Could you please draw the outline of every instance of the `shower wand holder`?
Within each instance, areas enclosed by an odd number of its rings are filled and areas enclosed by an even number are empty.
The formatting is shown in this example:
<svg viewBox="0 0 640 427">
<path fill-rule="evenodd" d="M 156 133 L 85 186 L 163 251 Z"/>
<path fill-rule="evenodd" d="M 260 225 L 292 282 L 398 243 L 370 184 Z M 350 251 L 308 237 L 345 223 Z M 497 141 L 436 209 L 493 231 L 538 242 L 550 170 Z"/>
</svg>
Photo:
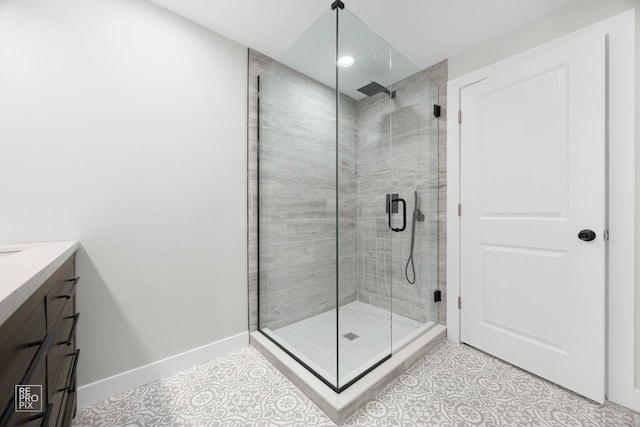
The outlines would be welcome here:
<svg viewBox="0 0 640 427">
<path fill-rule="evenodd" d="M 388 222 L 388 226 L 392 231 L 397 232 L 403 232 L 406 228 L 406 204 L 405 199 L 399 198 L 397 194 L 390 195 L 387 195 L 387 206 Z M 398 212 L 398 203 L 402 203 L 402 208 L 403 222 L 401 228 L 395 228 L 391 226 L 391 215 Z"/>
</svg>

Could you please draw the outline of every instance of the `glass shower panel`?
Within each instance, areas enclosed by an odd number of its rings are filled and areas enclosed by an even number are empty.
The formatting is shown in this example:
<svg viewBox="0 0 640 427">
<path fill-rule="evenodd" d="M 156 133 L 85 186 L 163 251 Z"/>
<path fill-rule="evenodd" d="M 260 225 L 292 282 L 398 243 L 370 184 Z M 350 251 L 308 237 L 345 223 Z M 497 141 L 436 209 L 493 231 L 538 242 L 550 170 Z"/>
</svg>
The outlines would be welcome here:
<svg viewBox="0 0 640 427">
<path fill-rule="evenodd" d="M 392 67 L 393 86 L 396 96 L 392 101 L 391 150 L 391 173 L 390 180 L 395 191 L 407 202 L 407 228 L 402 232 L 394 233 L 392 256 L 392 314 L 393 348 L 394 353 L 438 322 L 438 305 L 434 300 L 434 292 L 438 286 L 438 120 L 434 114 L 434 105 L 438 103 L 438 86 L 423 72 L 412 73 L 408 77 L 399 68 L 400 74 L 395 75 L 396 67 Z M 400 64 L 406 60 L 392 48 L 392 64 Z"/>
<path fill-rule="evenodd" d="M 331 386 L 337 388 L 337 284 L 336 257 L 337 235 L 336 202 L 336 62 L 335 13 L 328 11 L 283 55 L 271 64 L 259 77 L 258 203 L 259 327 L 264 334 Z"/>
<path fill-rule="evenodd" d="M 390 181 L 390 139 L 391 135 L 390 46 L 348 10 L 338 10 L 338 87 L 339 99 L 338 172 L 339 296 L 338 323 L 338 382 L 340 387 L 344 387 L 370 369 L 391 355 L 392 332 L 391 325 L 392 233 L 389 229 L 389 216 L 387 212 L 390 207 L 392 226 L 401 226 L 402 206 L 397 202 L 387 203 L 387 197 L 391 198 L 393 191 Z M 353 59 L 350 67 L 339 66 L 347 56 Z"/>
</svg>

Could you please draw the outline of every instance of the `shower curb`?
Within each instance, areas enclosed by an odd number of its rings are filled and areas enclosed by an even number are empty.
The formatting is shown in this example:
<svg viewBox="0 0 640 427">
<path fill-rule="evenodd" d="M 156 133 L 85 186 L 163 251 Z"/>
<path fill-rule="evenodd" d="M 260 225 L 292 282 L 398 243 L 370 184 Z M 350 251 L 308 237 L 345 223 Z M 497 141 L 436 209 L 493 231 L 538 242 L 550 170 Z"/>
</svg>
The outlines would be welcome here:
<svg viewBox="0 0 640 427">
<path fill-rule="evenodd" d="M 251 332 L 250 337 L 250 344 L 255 348 L 287 378 L 322 410 L 333 422 L 340 426 L 352 415 L 372 399 L 389 384 L 407 370 L 425 355 L 429 353 L 446 338 L 446 329 L 444 325 L 438 324 L 407 345 L 371 372 L 366 375 L 340 394 L 338 394 L 317 378 L 291 357 L 283 351 L 260 332 Z"/>
</svg>

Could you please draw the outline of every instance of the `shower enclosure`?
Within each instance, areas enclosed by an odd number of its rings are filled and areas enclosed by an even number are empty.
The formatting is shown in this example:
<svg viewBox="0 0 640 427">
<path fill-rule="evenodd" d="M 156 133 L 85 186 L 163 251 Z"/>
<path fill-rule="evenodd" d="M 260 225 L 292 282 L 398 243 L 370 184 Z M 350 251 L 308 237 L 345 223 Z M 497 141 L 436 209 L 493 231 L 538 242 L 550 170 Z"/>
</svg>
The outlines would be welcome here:
<svg viewBox="0 0 640 427">
<path fill-rule="evenodd" d="M 258 172 L 258 308 L 259 330 L 338 393 L 438 322 L 438 236 L 438 87 L 338 1 L 280 57 L 259 75 Z"/>
</svg>

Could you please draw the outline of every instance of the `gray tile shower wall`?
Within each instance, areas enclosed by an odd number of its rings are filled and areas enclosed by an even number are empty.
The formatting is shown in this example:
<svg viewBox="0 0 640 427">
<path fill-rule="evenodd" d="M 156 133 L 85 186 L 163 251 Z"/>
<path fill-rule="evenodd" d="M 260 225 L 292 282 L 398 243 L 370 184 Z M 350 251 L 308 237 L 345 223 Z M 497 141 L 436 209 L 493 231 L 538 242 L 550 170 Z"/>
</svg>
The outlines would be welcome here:
<svg viewBox="0 0 640 427">
<path fill-rule="evenodd" d="M 355 100 L 342 96 L 339 103 L 338 188 L 340 199 L 336 200 L 336 143 L 335 90 L 321 84 L 273 60 L 260 73 L 260 102 L 254 106 L 256 125 L 259 111 L 260 128 L 259 143 L 253 148 L 259 150 L 257 208 L 260 214 L 258 221 L 260 233 L 258 260 L 250 273 L 258 273 L 259 287 L 260 325 L 275 329 L 334 308 L 336 304 L 336 273 L 340 282 L 340 301 L 344 303 L 354 301 L 356 297 L 355 245 L 356 241 L 356 202 L 355 145 L 356 141 Z M 251 62 L 260 64 L 267 64 L 268 60 L 261 56 Z M 336 246 L 338 250 L 338 272 L 336 272 Z M 336 202 L 339 207 L 339 220 L 336 216 Z M 339 243 L 336 245 L 336 226 Z"/>
<path fill-rule="evenodd" d="M 421 322 L 431 321 L 438 322 L 438 307 L 432 303 L 433 292 L 438 286 L 438 230 L 439 226 L 438 121 L 433 115 L 433 104 L 438 103 L 438 86 L 432 80 L 434 68 L 443 66 L 439 64 L 429 69 L 415 74 L 393 85 L 396 95 L 391 101 L 383 94 L 361 99 L 357 104 L 358 141 L 357 149 L 358 201 L 358 235 L 357 248 L 358 270 L 358 300 L 386 309 Z M 407 228 L 401 233 L 389 233 L 384 199 L 387 193 L 396 193 L 407 202 Z M 411 219 L 414 206 L 414 191 L 418 192 L 418 206 L 426 216 L 424 221 L 416 221 L 414 252 L 415 284 L 410 284 L 405 277 L 405 269 L 410 252 L 412 229 Z M 401 215 L 395 214 L 395 226 L 399 225 Z M 407 276 L 414 279 L 410 268 Z M 441 81 L 446 83 L 446 73 Z"/>
</svg>

